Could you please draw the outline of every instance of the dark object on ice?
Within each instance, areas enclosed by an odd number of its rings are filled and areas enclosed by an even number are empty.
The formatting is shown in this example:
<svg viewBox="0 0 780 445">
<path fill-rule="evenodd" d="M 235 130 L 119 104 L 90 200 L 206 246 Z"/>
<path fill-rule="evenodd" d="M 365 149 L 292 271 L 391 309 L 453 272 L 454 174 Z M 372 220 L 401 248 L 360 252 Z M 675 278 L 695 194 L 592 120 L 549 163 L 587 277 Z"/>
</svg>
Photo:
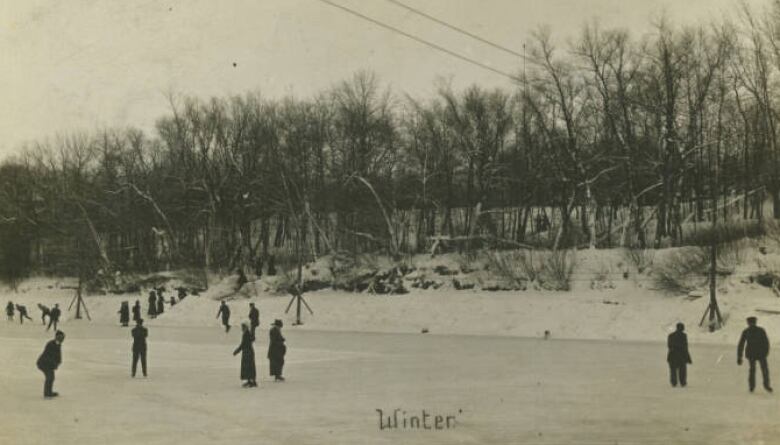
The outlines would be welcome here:
<svg viewBox="0 0 780 445">
<path fill-rule="evenodd" d="M 269 367 L 270 375 L 275 377 L 275 381 L 284 381 L 282 373 L 286 351 L 285 339 L 281 333 L 281 329 L 283 326 L 283 322 L 277 318 L 272 325 L 272 327 L 269 332 L 270 341 L 267 356 L 269 360 Z"/>
<path fill-rule="evenodd" d="M 40 310 L 42 314 L 41 317 L 43 326 L 44 325 L 46 324 L 46 317 L 50 315 L 50 309 L 46 306 L 39 303 L 37 305 Z"/>
<path fill-rule="evenodd" d="M 164 302 L 165 304 L 164 298 L 161 292 L 158 291 L 157 301 L 156 303 L 157 315 L 160 315 L 164 313 Z"/>
<path fill-rule="evenodd" d="M 60 315 L 61 315 L 61 311 L 58 304 L 55 304 L 51 310 L 49 316 L 49 322 L 47 328 L 47 332 L 52 326 L 56 332 L 59 321 Z"/>
<path fill-rule="evenodd" d="M 16 309 L 19 315 L 20 324 L 24 324 L 23 323 L 24 318 L 26 318 L 31 321 L 32 321 L 27 312 L 26 306 L 16 304 Z"/>
<path fill-rule="evenodd" d="M 247 387 L 257 387 L 256 378 L 255 351 L 252 344 L 256 338 L 246 323 L 242 323 L 242 340 L 239 346 L 234 350 L 233 354 L 234 356 L 241 352 L 241 364 L 240 379 L 248 381 L 242 386 Z"/>
<path fill-rule="evenodd" d="M 150 318 L 155 318 L 157 314 L 157 301 L 156 294 L 154 290 L 153 290 L 149 292 L 148 303 L 148 309 L 147 313 Z"/>
<path fill-rule="evenodd" d="M 9 301 L 6 307 L 6 313 L 8 321 L 13 321 L 15 311 L 14 306 L 14 304 L 10 301 Z"/>
<path fill-rule="evenodd" d="M 693 363 L 688 349 L 687 334 L 684 333 L 684 323 L 677 323 L 676 327 L 676 331 L 670 334 L 667 341 L 668 349 L 667 360 L 670 371 L 670 381 L 672 386 L 676 388 L 678 381 L 681 387 L 687 386 L 687 365 Z"/>
<path fill-rule="evenodd" d="M 742 365 L 743 351 L 745 356 L 749 362 L 749 390 L 752 392 L 755 388 L 755 364 L 758 361 L 761 368 L 764 388 L 768 391 L 772 393 L 767 362 L 767 357 L 769 353 L 769 341 L 764 329 L 757 326 L 757 318 L 752 316 L 747 318 L 748 327 L 743 332 L 739 341 L 738 350 L 737 364 Z"/>
<path fill-rule="evenodd" d="M 225 327 L 225 333 L 229 332 L 230 328 L 229 322 L 230 316 L 230 309 L 224 300 L 222 301 L 219 309 L 217 314 L 217 318 L 221 317 L 222 323 Z"/>
<path fill-rule="evenodd" d="M 174 296 L 171 296 L 170 299 L 169 304 L 172 306 L 176 305 L 176 300 Z"/>
<path fill-rule="evenodd" d="M 424 334 L 429 333 L 429 329 L 427 328 L 422 328 L 421 333 L 422 333 Z"/>
<path fill-rule="evenodd" d="M 124 300 L 121 304 L 120 309 L 118 312 L 120 315 L 120 323 L 123 327 L 127 327 L 129 322 L 129 311 L 130 313 L 128 302 Z"/>
<path fill-rule="evenodd" d="M 545 330 L 544 333 L 544 339 L 547 340 L 550 338 L 550 334 L 551 335 L 549 330 Z"/>
<path fill-rule="evenodd" d="M 59 394 L 53 392 L 53 385 L 55 377 L 55 371 L 62 362 L 61 353 L 61 345 L 64 341 L 66 335 L 61 331 L 56 331 L 55 338 L 47 343 L 43 352 L 39 357 L 36 363 L 38 369 L 42 371 L 45 377 L 44 388 L 44 397 L 55 397 Z"/>
<path fill-rule="evenodd" d="M 141 319 L 141 308 L 139 300 L 136 300 L 136 301 L 133 307 L 133 320 L 137 322 L 137 321 Z"/>
<path fill-rule="evenodd" d="M 250 321 L 251 330 L 254 337 L 255 335 L 255 331 L 259 324 L 259 310 L 256 308 L 254 303 L 250 303 L 250 309 L 248 317 Z"/>
<path fill-rule="evenodd" d="M 143 320 L 138 318 L 136 327 L 132 329 L 131 334 L 133 338 L 132 353 L 132 360 L 131 377 L 135 377 L 137 368 L 137 364 L 140 358 L 142 368 L 142 372 L 145 378 L 147 375 L 147 345 L 146 340 L 148 336 L 148 329 L 143 326 Z"/>
</svg>

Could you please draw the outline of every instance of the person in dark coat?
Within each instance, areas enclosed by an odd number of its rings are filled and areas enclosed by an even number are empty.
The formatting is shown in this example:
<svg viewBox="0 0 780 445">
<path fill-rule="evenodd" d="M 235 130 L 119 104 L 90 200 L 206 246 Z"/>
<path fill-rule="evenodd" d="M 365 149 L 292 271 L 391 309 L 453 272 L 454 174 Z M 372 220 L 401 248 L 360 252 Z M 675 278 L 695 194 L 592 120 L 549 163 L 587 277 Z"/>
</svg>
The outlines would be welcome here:
<svg viewBox="0 0 780 445">
<path fill-rule="evenodd" d="M 177 302 L 175 297 L 172 295 L 170 298 L 169 303 L 171 307 L 175 306 Z"/>
<path fill-rule="evenodd" d="M 225 333 L 229 332 L 230 328 L 229 322 L 230 316 L 230 309 L 224 300 L 223 302 L 222 300 L 219 310 L 217 314 L 218 319 L 221 315 L 222 323 L 225 327 Z"/>
<path fill-rule="evenodd" d="M 20 324 L 24 324 L 23 323 L 24 318 L 26 318 L 31 321 L 32 321 L 27 312 L 26 306 L 20 305 L 16 305 L 16 309 L 19 314 L 20 320 Z"/>
<path fill-rule="evenodd" d="M 254 336 L 256 329 L 259 325 L 259 312 L 254 303 L 250 303 L 250 309 L 248 318 L 249 318 L 253 337 Z"/>
<path fill-rule="evenodd" d="M 44 398 L 58 397 L 58 393 L 53 391 L 53 385 L 55 378 L 55 371 L 62 362 L 61 355 L 61 346 L 65 338 L 65 334 L 61 331 L 56 331 L 55 338 L 47 343 L 43 352 L 38 359 L 36 364 L 39 370 L 43 372 L 45 377 L 44 388 Z"/>
<path fill-rule="evenodd" d="M 50 309 L 46 306 L 39 303 L 37 306 L 38 306 L 41 312 L 41 317 L 43 326 L 44 325 L 46 325 L 46 317 L 50 316 Z"/>
<path fill-rule="evenodd" d="M 156 294 L 154 290 L 153 290 L 149 292 L 148 303 L 148 316 L 152 319 L 156 317 L 157 313 L 157 301 Z"/>
<path fill-rule="evenodd" d="M 275 381 L 282 381 L 286 380 L 282 376 L 282 371 L 284 363 L 284 357 L 286 353 L 286 349 L 285 340 L 281 333 L 281 329 L 283 326 L 283 322 L 277 318 L 272 325 L 272 327 L 269 332 L 270 341 L 268 351 L 267 357 L 269 360 L 269 365 L 270 375 L 275 377 Z"/>
<path fill-rule="evenodd" d="M 234 356 L 241 352 L 241 366 L 240 379 L 247 381 L 241 386 L 246 387 L 257 387 L 256 376 L 255 354 L 252 343 L 254 342 L 255 338 L 251 331 L 246 323 L 242 323 L 242 340 L 239 346 L 235 349 L 233 354 Z"/>
<path fill-rule="evenodd" d="M 147 377 L 147 347 L 146 340 L 148 336 L 148 329 L 143 326 L 143 319 L 136 320 L 136 326 L 130 331 L 133 338 L 132 353 L 132 358 L 131 377 L 135 377 L 137 368 L 137 364 L 140 358 L 142 371 L 144 377 Z"/>
<path fill-rule="evenodd" d="M 133 313 L 133 321 L 137 322 L 137 321 L 141 319 L 141 310 L 140 301 L 138 300 L 137 299 L 132 309 Z"/>
<path fill-rule="evenodd" d="M 161 292 L 159 292 L 157 298 L 157 315 L 162 315 L 164 312 L 164 302 L 165 304 L 164 298 Z"/>
<path fill-rule="evenodd" d="M 58 323 L 61 315 L 61 311 L 58 304 L 55 304 L 50 313 L 49 317 L 49 321 L 46 331 L 53 327 L 56 332 L 57 330 Z"/>
<path fill-rule="evenodd" d="M 9 301 L 6 307 L 6 313 L 8 322 L 9 321 L 13 321 L 15 311 L 14 306 L 14 304 L 10 301 Z"/>
<path fill-rule="evenodd" d="M 687 336 L 684 332 L 684 323 L 677 323 L 676 327 L 676 331 L 670 334 L 667 341 L 668 349 L 667 361 L 669 365 L 671 386 L 676 387 L 679 381 L 681 387 L 687 386 L 687 365 L 692 364 L 692 360 L 688 348 Z"/>
<path fill-rule="evenodd" d="M 752 316 L 747 318 L 748 327 L 743 332 L 739 341 L 737 364 L 741 366 L 744 352 L 744 356 L 749 360 L 749 389 L 752 393 L 755 388 L 755 363 L 759 362 L 761 369 L 763 380 L 763 385 L 767 392 L 772 392 L 767 362 L 767 357 L 769 353 L 769 341 L 764 329 L 757 326 L 757 318 Z"/>
<path fill-rule="evenodd" d="M 120 316 L 120 323 L 123 327 L 127 327 L 129 323 L 130 315 L 130 311 L 129 306 L 127 301 L 123 301 L 118 312 Z"/>
</svg>

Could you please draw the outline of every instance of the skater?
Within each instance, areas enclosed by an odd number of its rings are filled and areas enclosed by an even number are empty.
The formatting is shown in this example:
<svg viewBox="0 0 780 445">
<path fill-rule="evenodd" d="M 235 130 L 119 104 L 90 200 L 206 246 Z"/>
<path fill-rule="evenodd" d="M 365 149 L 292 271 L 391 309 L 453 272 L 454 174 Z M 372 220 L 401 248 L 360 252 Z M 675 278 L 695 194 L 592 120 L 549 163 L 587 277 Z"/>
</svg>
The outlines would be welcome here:
<svg viewBox="0 0 780 445">
<path fill-rule="evenodd" d="M 55 377 L 55 371 L 61 363 L 61 346 L 65 338 L 65 334 L 61 331 L 56 331 L 54 340 L 51 340 L 47 343 L 43 352 L 37 361 L 37 367 L 45 374 L 44 391 L 44 397 L 47 398 L 57 397 L 59 393 L 53 392 L 53 385 Z"/>
<path fill-rule="evenodd" d="M 137 299 L 132 309 L 133 313 L 133 321 L 137 322 L 137 321 L 141 319 L 141 310 L 140 301 L 138 300 Z"/>
<path fill-rule="evenodd" d="M 157 302 L 157 312 L 156 310 L 157 315 L 162 315 L 164 312 L 164 298 L 162 292 L 163 291 L 158 291 Z"/>
<path fill-rule="evenodd" d="M 229 332 L 230 328 L 229 322 L 230 316 L 230 309 L 226 303 L 226 302 L 222 301 L 219 310 L 217 314 L 217 318 L 219 318 L 221 314 L 222 323 L 225 327 L 225 333 Z"/>
<path fill-rule="evenodd" d="M 148 336 L 148 329 L 143 326 L 143 319 L 138 319 L 136 322 L 136 326 L 130 331 L 133 338 L 132 355 L 131 377 L 134 378 L 136 374 L 137 364 L 140 358 L 142 371 L 144 377 L 147 377 L 147 348 L 146 339 Z"/>
<path fill-rule="evenodd" d="M 747 318 L 748 327 L 742 333 L 738 346 L 738 353 L 737 364 L 742 365 L 743 351 L 745 356 L 749 362 L 749 389 L 751 393 L 755 388 L 755 366 L 757 360 L 760 364 L 763 380 L 763 385 L 766 391 L 772 392 L 767 362 L 767 357 L 769 353 L 769 341 L 764 329 L 757 326 L 757 318 L 752 316 Z"/>
<path fill-rule="evenodd" d="M 171 295 L 169 304 L 173 307 L 177 303 L 175 297 Z"/>
<path fill-rule="evenodd" d="M 61 309 L 60 311 L 58 304 L 55 304 L 53 308 L 51 309 L 49 317 L 49 323 L 46 330 L 48 330 L 53 327 L 56 332 L 61 313 Z"/>
<path fill-rule="evenodd" d="M 124 300 L 121 304 L 120 309 L 118 312 L 120 316 L 120 324 L 124 327 L 128 327 L 129 321 L 130 312 L 128 302 Z"/>
<path fill-rule="evenodd" d="M 677 323 L 675 332 L 669 334 L 667 343 L 668 349 L 667 361 L 669 365 L 671 386 L 676 387 L 679 381 L 681 387 L 687 386 L 687 365 L 692 364 L 692 360 L 688 348 L 687 336 L 684 332 L 685 327 L 683 323 Z"/>
<path fill-rule="evenodd" d="M 272 327 L 269 332 L 270 342 L 267 357 L 269 360 L 270 375 L 275 377 L 275 381 L 282 381 L 286 380 L 282 376 L 282 370 L 284 363 L 284 357 L 286 353 L 286 349 L 285 340 L 281 333 L 281 329 L 283 326 L 283 322 L 277 318 L 272 325 Z"/>
<path fill-rule="evenodd" d="M 153 290 L 149 292 L 148 303 L 148 316 L 153 319 L 156 317 L 157 313 L 157 301 L 156 294 L 154 290 Z"/>
<path fill-rule="evenodd" d="M 259 325 L 259 312 L 254 303 L 250 303 L 250 309 L 248 319 L 249 317 L 252 335 L 255 336 L 256 329 Z"/>
<path fill-rule="evenodd" d="M 240 379 L 247 381 L 241 386 L 246 387 L 257 387 L 256 378 L 255 353 L 252 343 L 254 342 L 255 338 L 246 323 L 242 323 L 242 339 L 240 345 L 235 349 L 233 354 L 234 356 L 241 352 L 241 366 Z"/>
<path fill-rule="evenodd" d="M 20 324 L 23 324 L 24 317 L 31 321 L 33 320 L 28 316 L 26 306 L 20 305 L 16 305 L 16 309 L 19 314 L 20 320 Z"/>
<path fill-rule="evenodd" d="M 50 309 L 46 306 L 39 303 L 37 305 L 42 313 L 41 317 L 42 321 L 42 325 L 46 325 L 46 317 L 50 316 Z"/>
<path fill-rule="evenodd" d="M 13 321 L 15 312 L 14 305 L 11 301 L 9 301 L 6 307 L 7 320 L 9 321 Z"/>
</svg>

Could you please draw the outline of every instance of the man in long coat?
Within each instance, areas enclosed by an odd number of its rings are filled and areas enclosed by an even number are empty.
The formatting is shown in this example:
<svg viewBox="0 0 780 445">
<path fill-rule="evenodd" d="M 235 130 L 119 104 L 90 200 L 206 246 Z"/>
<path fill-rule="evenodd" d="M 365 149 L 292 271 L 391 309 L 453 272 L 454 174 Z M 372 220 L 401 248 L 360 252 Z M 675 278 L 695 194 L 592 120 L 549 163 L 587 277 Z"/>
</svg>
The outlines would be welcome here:
<svg viewBox="0 0 780 445">
<path fill-rule="evenodd" d="M 679 381 L 681 387 L 687 386 L 687 365 L 692 364 L 692 360 L 688 348 L 687 336 L 684 332 L 684 323 L 677 323 L 675 332 L 671 333 L 668 337 L 668 351 L 667 360 L 670 370 L 670 379 L 672 387 L 676 387 Z"/>
<path fill-rule="evenodd" d="M 256 329 L 259 325 L 259 312 L 254 303 L 250 303 L 250 309 L 248 317 L 250 321 L 250 323 L 252 334 L 254 337 Z"/>
<path fill-rule="evenodd" d="M 136 320 L 137 325 L 130 331 L 133 338 L 132 355 L 131 377 L 135 377 L 137 368 L 137 364 L 140 358 L 143 376 L 147 377 L 147 348 L 146 339 L 148 336 L 148 329 L 143 326 L 143 320 L 141 319 Z"/>
<path fill-rule="evenodd" d="M 149 292 L 148 303 L 148 316 L 151 318 L 155 318 L 157 314 L 157 301 L 156 294 L 154 290 L 153 290 Z"/>
<path fill-rule="evenodd" d="M 56 331 L 55 338 L 47 343 L 43 352 L 38 359 L 36 364 L 39 370 L 43 372 L 45 377 L 44 388 L 44 398 L 58 397 L 58 393 L 53 391 L 53 385 L 55 378 L 55 371 L 62 362 L 61 353 L 61 345 L 64 341 L 66 335 L 61 331 Z"/>
<path fill-rule="evenodd" d="M 758 361 L 761 368 L 763 380 L 763 385 L 767 392 L 772 392 L 767 362 L 767 357 L 769 353 L 769 341 L 766 333 L 764 329 L 757 326 L 757 318 L 752 316 L 747 318 L 748 327 L 742 333 L 738 346 L 738 353 L 737 364 L 742 365 L 743 351 L 745 356 L 749 362 L 749 389 L 752 393 L 755 388 L 755 365 Z"/>
<path fill-rule="evenodd" d="M 233 355 L 237 355 L 240 351 L 242 353 L 241 360 L 241 367 L 240 378 L 247 381 L 241 386 L 246 387 L 257 387 L 256 376 L 256 370 L 254 349 L 252 344 L 255 340 L 255 336 L 251 331 L 246 323 L 242 323 L 242 340 L 239 346 L 234 351 Z"/>
<path fill-rule="evenodd" d="M 269 360 L 269 367 L 270 375 L 275 377 L 275 381 L 284 381 L 284 377 L 282 377 L 282 372 L 286 350 L 285 340 L 281 333 L 281 329 L 283 326 L 283 322 L 277 318 L 272 325 L 272 327 L 269 332 L 270 342 L 267 357 Z"/>
</svg>

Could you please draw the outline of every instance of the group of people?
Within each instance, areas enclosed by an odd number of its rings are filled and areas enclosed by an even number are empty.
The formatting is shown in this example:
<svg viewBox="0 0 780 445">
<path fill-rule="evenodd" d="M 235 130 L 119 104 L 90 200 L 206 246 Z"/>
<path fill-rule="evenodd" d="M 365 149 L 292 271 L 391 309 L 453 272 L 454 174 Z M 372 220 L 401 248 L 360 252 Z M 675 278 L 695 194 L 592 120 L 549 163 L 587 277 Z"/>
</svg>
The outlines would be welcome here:
<svg viewBox="0 0 780 445">
<path fill-rule="evenodd" d="M 240 379 L 246 381 L 242 386 L 246 388 L 257 387 L 257 376 L 254 347 L 256 329 L 259 325 L 259 312 L 253 303 L 250 303 L 250 323 L 242 323 L 242 339 L 238 347 L 233 351 L 233 355 L 241 354 Z M 56 330 L 55 338 L 47 343 L 37 362 L 37 366 L 44 375 L 44 398 L 58 397 L 58 393 L 53 391 L 53 385 L 55 377 L 55 371 L 62 362 L 61 346 L 66 336 L 62 331 Z M 269 363 L 269 372 L 275 381 L 284 381 L 282 374 L 286 352 L 285 339 L 281 332 L 283 325 L 282 320 L 276 319 L 272 324 L 269 333 L 269 344 L 267 356 Z M 147 378 L 147 339 L 150 331 L 144 325 L 144 320 L 140 317 L 136 320 L 136 326 L 131 330 L 132 342 L 131 378 L 135 378 L 139 361 L 143 376 Z M 123 310 L 128 305 L 124 301 Z"/>
<path fill-rule="evenodd" d="M 161 287 L 149 291 L 147 315 L 152 319 L 164 313 L 166 304 L 164 295 L 165 287 Z M 120 317 L 120 324 L 124 327 L 128 327 L 130 320 L 131 310 L 127 301 L 123 301 L 120 306 L 118 313 Z M 178 292 L 178 302 L 177 297 L 171 296 L 168 303 L 172 307 L 187 296 L 187 290 L 183 287 L 175 288 Z M 142 317 L 142 310 L 140 301 L 136 300 L 132 310 L 132 320 L 137 323 Z"/>
<path fill-rule="evenodd" d="M 56 303 L 52 309 L 40 303 L 37 305 L 41 312 L 42 325 L 47 325 L 47 317 L 48 319 L 48 325 L 46 329 L 47 331 L 53 327 L 56 332 L 61 315 L 61 311 Z M 14 302 L 9 301 L 6 306 L 7 321 L 13 321 L 15 315 L 18 314 L 20 324 L 23 324 L 25 319 L 32 321 L 32 319 L 28 314 L 26 306 L 12 303 Z"/>
<path fill-rule="evenodd" d="M 737 349 L 737 364 L 742 366 L 743 358 L 747 358 L 749 365 L 748 387 L 750 392 L 755 391 L 755 384 L 756 364 L 758 363 L 762 373 L 763 385 L 766 391 L 772 392 L 767 361 L 769 350 L 769 341 L 765 330 L 757 325 L 757 318 L 752 316 L 746 319 L 748 327 L 742 332 Z M 692 364 L 692 359 L 688 348 L 687 335 L 684 331 L 685 327 L 683 323 L 677 323 L 675 332 L 669 335 L 667 341 L 668 349 L 667 360 L 670 371 L 670 382 L 673 387 L 685 387 L 687 383 L 687 365 Z"/>
</svg>

